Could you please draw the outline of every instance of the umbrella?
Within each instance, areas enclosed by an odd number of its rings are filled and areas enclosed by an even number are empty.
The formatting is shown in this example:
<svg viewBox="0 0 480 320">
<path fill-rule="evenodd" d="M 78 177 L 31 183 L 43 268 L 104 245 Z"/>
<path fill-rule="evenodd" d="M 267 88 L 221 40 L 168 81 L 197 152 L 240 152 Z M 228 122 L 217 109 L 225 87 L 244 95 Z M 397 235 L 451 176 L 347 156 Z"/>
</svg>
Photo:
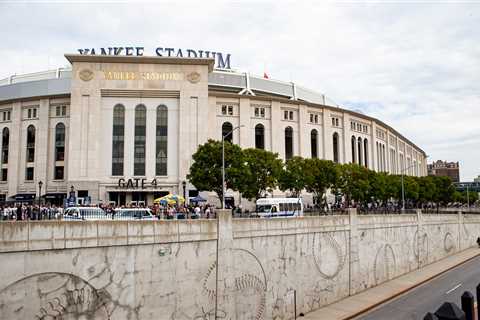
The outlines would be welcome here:
<svg viewBox="0 0 480 320">
<path fill-rule="evenodd" d="M 185 200 L 182 196 L 170 194 L 167 195 L 163 197 L 159 198 L 158 198 L 154 200 L 154 203 L 159 203 L 163 205 L 167 204 L 184 203 L 185 201 Z"/>
</svg>

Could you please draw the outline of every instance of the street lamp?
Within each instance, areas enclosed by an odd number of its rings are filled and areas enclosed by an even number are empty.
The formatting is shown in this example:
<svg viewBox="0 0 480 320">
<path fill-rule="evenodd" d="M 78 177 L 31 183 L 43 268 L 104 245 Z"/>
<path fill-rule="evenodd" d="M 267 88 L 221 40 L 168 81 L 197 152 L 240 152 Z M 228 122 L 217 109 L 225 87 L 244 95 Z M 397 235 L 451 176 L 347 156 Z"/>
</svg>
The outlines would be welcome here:
<svg viewBox="0 0 480 320">
<path fill-rule="evenodd" d="M 39 198 L 38 203 L 40 207 L 41 204 L 41 191 L 43 184 L 43 182 L 41 181 L 38 182 L 39 192 Z"/>
<path fill-rule="evenodd" d="M 186 181 L 184 181 L 182 182 L 183 192 L 183 197 L 185 201 L 186 198 Z"/>
<path fill-rule="evenodd" d="M 240 126 L 235 127 L 230 131 L 224 135 L 222 134 L 222 209 L 225 209 L 225 195 L 226 191 L 225 180 L 225 146 L 224 148 L 225 137 L 226 137 L 233 133 L 233 131 L 242 127 L 244 127 L 244 125 L 240 125 Z"/>
</svg>

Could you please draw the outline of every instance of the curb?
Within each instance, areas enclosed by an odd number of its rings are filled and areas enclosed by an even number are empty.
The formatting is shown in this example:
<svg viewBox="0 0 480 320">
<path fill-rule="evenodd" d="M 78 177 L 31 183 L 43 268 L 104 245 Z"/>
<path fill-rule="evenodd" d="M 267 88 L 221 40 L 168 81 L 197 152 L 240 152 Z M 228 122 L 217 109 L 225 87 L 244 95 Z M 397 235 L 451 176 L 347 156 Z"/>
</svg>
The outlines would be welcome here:
<svg viewBox="0 0 480 320">
<path fill-rule="evenodd" d="M 474 259 L 480 256 L 480 253 L 478 253 L 473 256 L 461 262 L 446 269 L 441 272 L 431 276 L 424 280 L 415 284 L 396 293 L 369 306 L 353 314 L 341 319 L 342 320 L 348 320 L 353 319 L 368 311 L 373 309 L 378 306 L 403 294 L 425 283 L 430 281 L 435 278 L 453 269 Z"/>
</svg>

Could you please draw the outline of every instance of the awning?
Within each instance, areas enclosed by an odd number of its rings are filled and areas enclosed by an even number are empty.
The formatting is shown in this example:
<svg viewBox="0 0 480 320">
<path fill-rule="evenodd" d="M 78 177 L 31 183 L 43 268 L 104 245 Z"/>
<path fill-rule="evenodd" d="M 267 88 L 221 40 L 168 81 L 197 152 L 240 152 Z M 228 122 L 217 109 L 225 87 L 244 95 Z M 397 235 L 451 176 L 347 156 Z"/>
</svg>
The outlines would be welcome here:
<svg viewBox="0 0 480 320">
<path fill-rule="evenodd" d="M 31 201 L 35 199 L 36 198 L 36 194 L 34 193 L 20 193 L 15 195 L 11 197 L 9 197 L 16 201 Z"/>
<path fill-rule="evenodd" d="M 67 193 L 47 193 L 41 196 L 41 197 L 45 199 L 50 200 L 58 199 L 62 200 L 67 197 Z"/>
<path fill-rule="evenodd" d="M 199 195 L 195 197 L 189 199 L 191 203 L 192 202 L 205 202 L 208 201 Z"/>
</svg>

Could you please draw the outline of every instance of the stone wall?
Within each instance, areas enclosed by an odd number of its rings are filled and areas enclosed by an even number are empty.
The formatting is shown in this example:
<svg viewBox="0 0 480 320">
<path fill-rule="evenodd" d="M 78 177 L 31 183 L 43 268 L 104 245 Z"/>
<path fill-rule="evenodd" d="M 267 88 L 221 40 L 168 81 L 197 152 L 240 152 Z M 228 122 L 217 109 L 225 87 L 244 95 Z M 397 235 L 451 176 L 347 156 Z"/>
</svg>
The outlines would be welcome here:
<svg viewBox="0 0 480 320">
<path fill-rule="evenodd" d="M 297 312 L 308 312 L 438 260 L 474 245 L 480 230 L 480 216 L 455 214 L 436 215 L 420 214 L 358 216 L 353 209 L 349 215 L 276 219 L 232 219 L 228 213 L 221 213 L 219 220 L 156 221 L 26 222 L 0 222 L 0 259 L 2 274 L 0 278 L 0 319 L 51 319 L 62 314 L 62 319 L 174 319 L 186 320 L 215 319 L 215 312 L 218 319 L 291 319 L 293 315 L 293 291 L 297 292 Z"/>
</svg>

